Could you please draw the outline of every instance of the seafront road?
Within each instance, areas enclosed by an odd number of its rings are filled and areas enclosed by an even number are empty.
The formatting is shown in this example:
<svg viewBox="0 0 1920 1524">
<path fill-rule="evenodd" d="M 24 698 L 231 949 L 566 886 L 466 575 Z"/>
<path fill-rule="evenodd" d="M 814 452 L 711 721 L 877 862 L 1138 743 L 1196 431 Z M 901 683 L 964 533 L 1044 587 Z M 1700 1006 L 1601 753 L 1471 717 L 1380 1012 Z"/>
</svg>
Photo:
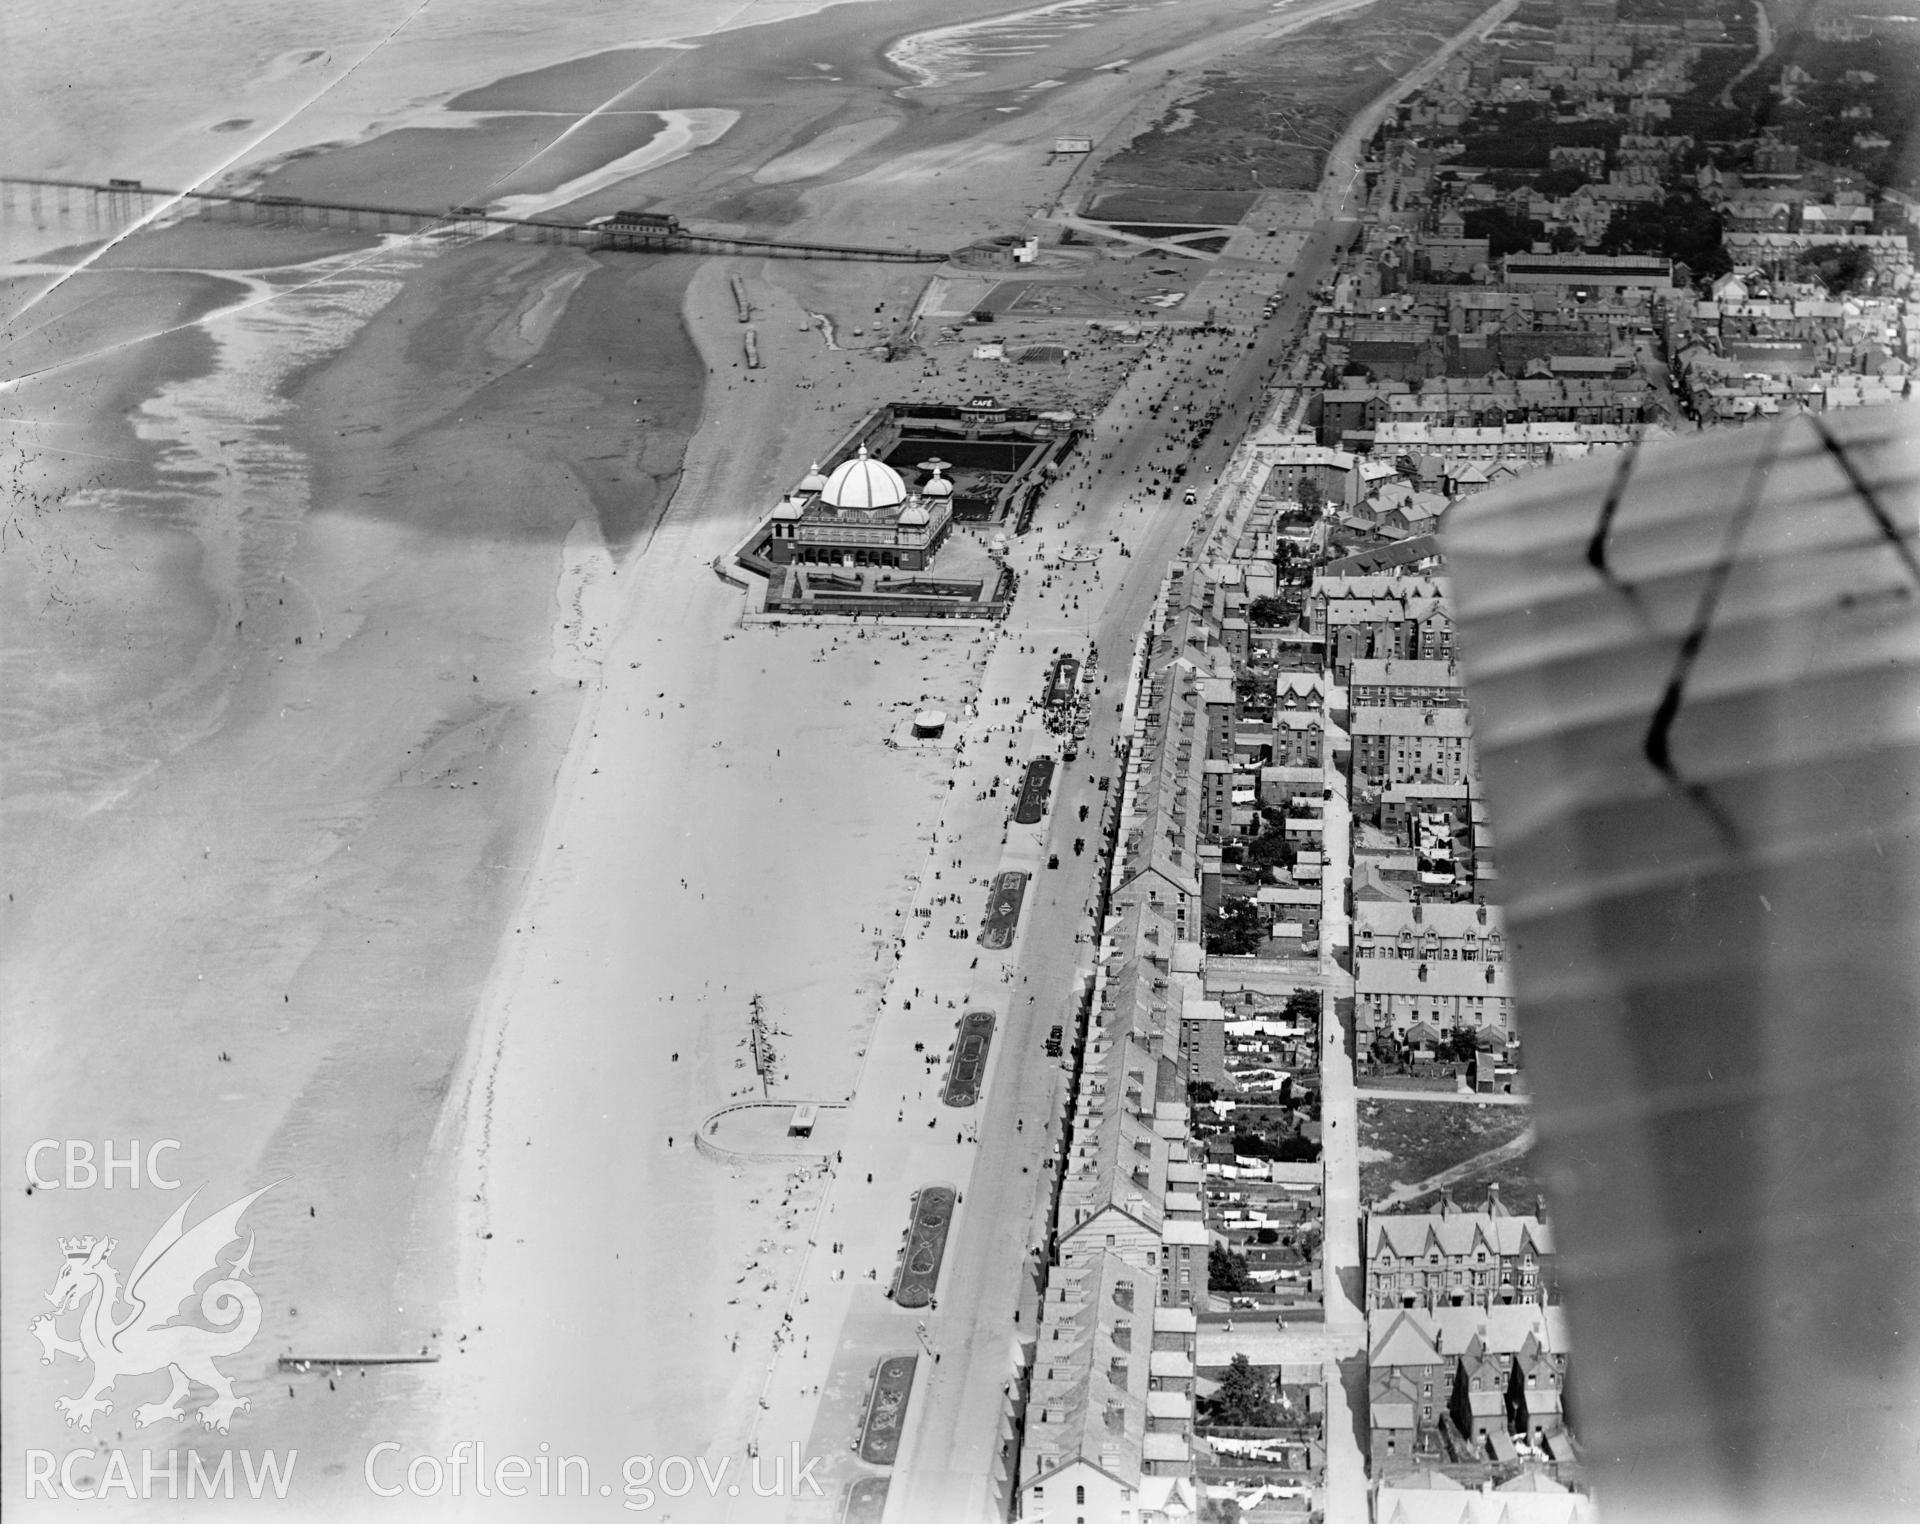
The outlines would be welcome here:
<svg viewBox="0 0 1920 1524">
<path fill-rule="evenodd" d="M 1245 334 L 1175 340 L 1113 400 L 1084 456 L 1094 466 L 1084 481 L 1051 493 L 1030 538 L 1049 550 L 1028 551 L 1020 599 L 987 671 L 981 716 L 986 722 L 1036 697 L 1054 649 L 1100 652 L 1091 725 L 1076 763 L 1062 765 L 1050 818 L 1037 827 L 1011 827 L 1003 865 L 1036 871 L 1009 968 L 1006 1028 L 997 1045 L 981 1129 L 943 1274 L 939 1311 L 927 1324 L 938 1359 L 922 1367 L 889 1495 L 889 1520 L 970 1521 L 1003 1517 L 1012 1482 L 1008 1472 L 1017 1340 L 1033 1333 L 1036 1248 L 1045 1238 L 1042 1150 L 1057 1144 L 1065 1071 L 1038 1056 L 1047 1026 L 1069 1020 L 1073 997 L 1092 962 L 1097 862 L 1070 854 L 1080 804 L 1089 805 L 1090 823 L 1118 801 L 1119 707 L 1125 662 L 1154 604 L 1166 563 L 1186 544 L 1225 549 L 1220 527 L 1259 490 L 1254 472 L 1200 507 L 1207 520 L 1142 489 L 1147 467 L 1169 448 L 1161 429 L 1142 426 L 1148 404 L 1171 379 L 1182 397 L 1236 420 L 1181 457 L 1202 487 L 1221 482 L 1236 444 L 1263 416 L 1277 363 L 1308 319 L 1306 294 L 1337 254 L 1346 227 L 1324 223 L 1299 231 L 1307 259 L 1292 282 L 1295 291 L 1248 348 Z M 1364 1335 L 1351 1302 L 1336 1302 L 1336 1326 L 1301 1336 L 1352 1367 Z M 1097 571 L 1042 570 L 1065 541 L 1103 547 Z M 1359 1449 L 1349 1445 L 1337 1468 L 1354 1498 L 1365 1489 Z M 1016 760 L 1049 743 L 1036 711 L 1029 711 Z M 1347 1171 L 1347 1191 L 1329 1207 L 1354 1221 L 1358 1164 Z M 996 739 L 987 749 L 994 769 L 1010 777 Z M 937 938 L 922 947 L 943 957 L 952 946 Z M 1338 1266 L 1357 1275 L 1357 1247 Z M 1111 535 L 1124 539 L 1133 554 L 1121 559 Z M 1102 773 L 1115 778 L 1111 794 L 1096 788 Z M 1061 853 L 1061 869 L 1043 867 L 1052 852 Z"/>
<path fill-rule="evenodd" d="M 1097 853 L 1072 854 L 1074 835 L 1097 839 L 1096 824 L 1119 797 L 1096 788 L 1099 775 L 1117 776 L 1118 707 L 1127 656 L 1153 605 L 1165 565 L 1194 534 L 1195 512 L 1148 490 L 1149 465 L 1168 450 L 1160 430 L 1144 426 L 1149 405 L 1172 388 L 1183 398 L 1217 387 L 1250 417 L 1282 338 L 1278 327 L 1252 351 L 1240 335 L 1169 336 L 1115 398 L 1073 472 L 1056 487 L 1014 555 L 1023 580 L 1014 613 L 995 635 L 975 703 L 955 719 L 954 787 L 928 840 L 911 907 L 901 919 L 898 963 L 847 1119 L 846 1142 L 792 1307 L 792 1330 L 770 1369 L 754 1444 L 767 1457 L 796 1442 L 822 1461 L 823 1499 L 733 1500 L 730 1518 L 834 1519 L 853 1480 L 875 1473 L 850 1450 L 871 1371 L 885 1356 L 923 1348 L 888 1504 L 888 1518 L 930 1521 L 1000 1517 L 1007 1491 L 1008 1388 L 1017 1368 L 1016 1338 L 1034 1329 L 1036 1249 L 1045 1242 L 1049 1196 L 1046 1161 L 1065 1103 L 1065 1067 L 1042 1054 L 1048 1026 L 1065 1022 L 1078 975 L 1091 966 Z M 1048 816 L 1029 826 L 1012 820 L 1016 783 L 1028 761 L 1062 746 L 1044 727 L 1039 699 L 1056 647 L 1083 657 L 1098 648 L 1090 729 L 1073 764 L 1061 763 Z M 908 1312 L 885 1299 L 914 1189 L 951 1183 L 960 1195 L 933 1306 Z M 998 1020 L 984 1099 L 967 1109 L 941 1104 L 947 1050 L 965 1011 L 991 1010 Z M 1003 955 L 949 932 L 978 928 L 992 878 L 1008 870 L 1032 874 L 1012 949 Z M 1097 561 L 1053 566 L 1058 553 L 1076 541 L 1099 549 Z M 1224 444 L 1202 452 L 1224 462 Z"/>
</svg>

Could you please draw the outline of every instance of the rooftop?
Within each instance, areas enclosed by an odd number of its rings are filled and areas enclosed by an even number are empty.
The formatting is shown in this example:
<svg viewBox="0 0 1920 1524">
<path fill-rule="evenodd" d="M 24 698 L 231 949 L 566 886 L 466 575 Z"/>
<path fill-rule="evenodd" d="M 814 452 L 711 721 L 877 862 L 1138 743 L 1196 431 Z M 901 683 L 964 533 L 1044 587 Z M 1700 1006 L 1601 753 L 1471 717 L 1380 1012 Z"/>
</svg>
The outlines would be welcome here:
<svg viewBox="0 0 1920 1524">
<path fill-rule="evenodd" d="M 1468 710 L 1457 705 L 1431 707 L 1361 705 L 1353 707 L 1349 733 L 1357 740 L 1364 735 L 1466 738 L 1471 735 L 1471 720 Z"/>
<path fill-rule="evenodd" d="M 1417 961 L 1409 958 L 1367 957 L 1356 960 L 1355 982 L 1356 996 L 1363 1000 L 1370 996 L 1425 996 L 1501 999 L 1511 998 L 1512 990 L 1509 968 L 1503 963 L 1452 958 L 1443 958 Z M 1382 906 L 1392 902 L 1371 901 Z"/>
<path fill-rule="evenodd" d="M 820 492 L 821 503 L 831 508 L 858 510 L 896 508 L 907 500 L 907 488 L 899 474 L 883 462 L 871 457 L 863 444 L 853 457 L 841 463 L 827 478 Z"/>
</svg>

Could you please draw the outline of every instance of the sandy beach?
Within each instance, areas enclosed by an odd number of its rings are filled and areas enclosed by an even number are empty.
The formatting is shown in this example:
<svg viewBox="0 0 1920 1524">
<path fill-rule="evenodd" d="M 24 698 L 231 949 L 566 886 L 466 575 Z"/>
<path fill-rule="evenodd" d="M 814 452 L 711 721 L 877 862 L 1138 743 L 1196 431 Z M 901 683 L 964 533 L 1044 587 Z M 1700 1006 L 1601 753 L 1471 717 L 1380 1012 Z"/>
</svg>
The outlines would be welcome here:
<svg viewBox="0 0 1920 1524">
<path fill-rule="evenodd" d="M 961 362 L 886 365 L 860 345 L 904 327 L 932 272 L 908 266 L 630 256 L 452 239 L 264 247 L 261 232 L 180 227 L 128 240 L 9 328 L 7 376 L 61 366 L 15 387 L 15 502 L 52 501 L 33 558 L 0 560 L 9 618 L 8 895 L 0 922 L 10 1096 L 0 1144 L 15 1159 L 36 1139 L 181 1139 L 173 1171 L 206 1209 L 272 1183 L 248 1215 L 263 1332 L 229 1367 L 249 1396 L 244 1445 L 301 1452 L 293 1517 L 419 1511 L 368 1492 L 367 1447 L 443 1455 L 462 1439 L 529 1455 L 545 1442 L 616 1474 L 624 1455 L 742 1456 L 773 1339 L 831 1188 L 817 1170 L 717 1165 L 690 1147 L 701 1119 L 754 1088 L 743 1046 L 748 996 L 761 994 L 779 1028 L 780 1094 L 833 1101 L 854 1093 L 889 983 L 893 929 L 926 866 L 950 758 L 885 744 L 905 712 L 928 702 L 962 713 L 977 690 L 993 633 L 742 627 L 740 597 L 709 566 L 868 407 L 908 395 L 948 400 L 972 375 Z M 1184 70 L 1270 18 L 1265 4 L 1087 6 L 1099 24 L 915 76 L 883 60 L 899 37 L 1009 9 L 986 1 L 874 0 L 724 33 L 699 49 L 637 48 L 604 18 L 580 21 L 566 57 L 502 67 L 516 23 L 502 9 L 461 48 L 429 29 L 335 92 L 301 127 L 357 146 L 286 160 L 268 133 L 228 170 L 333 193 L 390 185 L 449 201 L 549 191 L 648 143 L 668 111 L 737 111 L 723 136 L 570 206 L 570 214 L 666 203 L 704 226 L 950 249 L 1022 226 L 1074 173 L 1046 150 L 1066 130 L 1102 137 L 1163 107 L 1166 89 L 1098 67 L 1119 55 Z M 70 1449 L 51 1397 L 78 1387 L 71 1365 L 45 1371 L 25 1323 L 69 1233 L 113 1233 L 128 1263 L 179 1196 L 148 1191 L 16 1193 L 0 1258 L 9 1314 L 0 1336 L 11 1497 L 24 1448 Z M 181 1419 L 136 1434 L 123 1403 L 84 1439 L 98 1449 L 232 1447 Z M 437 1366 L 281 1376 L 281 1354 L 425 1351 Z M 206 108 L 217 124 L 297 104 L 310 60 Z M 529 168 L 541 111 L 577 117 L 613 99 L 631 112 Z M 189 177 L 221 165 L 203 142 L 158 144 L 149 171 Z M 751 291 L 764 367 L 745 368 L 729 277 Z M 439 37 L 432 109 L 514 117 L 497 128 L 434 127 L 422 84 Z M 696 36 L 695 8 L 666 6 L 643 43 Z M 830 349 L 810 314 L 874 336 Z M 686 1499 L 673 1518 L 723 1518 L 728 1500 Z M 262 22 L 262 58 L 288 41 Z"/>
</svg>

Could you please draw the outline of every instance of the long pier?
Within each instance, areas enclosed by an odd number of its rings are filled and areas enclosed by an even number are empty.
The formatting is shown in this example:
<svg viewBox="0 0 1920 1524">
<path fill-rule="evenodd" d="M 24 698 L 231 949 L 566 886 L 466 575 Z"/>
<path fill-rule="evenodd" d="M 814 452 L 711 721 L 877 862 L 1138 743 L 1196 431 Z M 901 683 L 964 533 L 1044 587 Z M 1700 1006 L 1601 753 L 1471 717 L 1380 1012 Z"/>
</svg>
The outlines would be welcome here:
<svg viewBox="0 0 1920 1524">
<path fill-rule="evenodd" d="M 661 217 L 662 226 L 576 222 L 550 218 L 514 218 L 474 206 L 455 206 L 439 211 L 309 199 L 290 196 L 165 189 L 122 178 L 97 182 L 0 175 L 0 216 L 10 220 L 23 209 L 39 225 L 50 215 L 64 222 L 80 218 L 90 230 L 129 227 L 161 205 L 176 204 L 196 218 L 247 223 L 274 228 L 340 228 L 352 232 L 415 234 L 452 229 L 476 238 L 503 236 L 517 241 L 570 245 L 615 252 L 730 254 L 903 263 L 941 263 L 949 256 L 939 251 L 747 238 L 698 232 Z"/>
</svg>

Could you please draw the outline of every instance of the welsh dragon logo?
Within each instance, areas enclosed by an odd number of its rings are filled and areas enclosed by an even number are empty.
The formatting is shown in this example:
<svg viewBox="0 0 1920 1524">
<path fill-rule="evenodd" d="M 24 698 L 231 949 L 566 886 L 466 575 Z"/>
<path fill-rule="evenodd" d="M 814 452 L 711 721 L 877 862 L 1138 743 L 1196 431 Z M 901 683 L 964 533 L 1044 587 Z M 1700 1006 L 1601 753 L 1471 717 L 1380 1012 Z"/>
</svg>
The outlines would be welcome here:
<svg viewBox="0 0 1920 1524">
<path fill-rule="evenodd" d="M 107 1397 L 118 1378 L 170 1371 L 173 1387 L 164 1402 L 145 1402 L 133 1410 L 137 1427 L 184 1417 L 187 1394 L 195 1383 L 212 1389 L 214 1396 L 196 1415 L 205 1427 L 225 1434 L 236 1411 L 251 1407 L 213 1361 L 243 1350 L 259 1331 L 262 1313 L 257 1295 L 242 1279 L 249 1273 L 254 1238 L 238 1257 L 222 1265 L 219 1251 L 239 1237 L 238 1220 L 269 1185 L 185 1228 L 184 1222 L 194 1196 L 182 1203 L 141 1252 L 123 1289 L 111 1258 L 116 1239 L 61 1239 L 65 1262 L 47 1298 L 55 1312 L 35 1317 L 29 1329 L 43 1347 L 42 1364 L 51 1365 L 57 1353 L 93 1364 L 93 1379 L 83 1395 L 55 1398 L 68 1426 L 90 1432 L 95 1415 L 114 1409 Z M 206 1288 L 199 1299 L 199 1311 L 212 1328 L 177 1321 L 182 1304 L 208 1274 L 229 1271 Z M 67 1339 L 58 1333 L 58 1319 L 78 1309 L 78 1339 Z"/>
</svg>

